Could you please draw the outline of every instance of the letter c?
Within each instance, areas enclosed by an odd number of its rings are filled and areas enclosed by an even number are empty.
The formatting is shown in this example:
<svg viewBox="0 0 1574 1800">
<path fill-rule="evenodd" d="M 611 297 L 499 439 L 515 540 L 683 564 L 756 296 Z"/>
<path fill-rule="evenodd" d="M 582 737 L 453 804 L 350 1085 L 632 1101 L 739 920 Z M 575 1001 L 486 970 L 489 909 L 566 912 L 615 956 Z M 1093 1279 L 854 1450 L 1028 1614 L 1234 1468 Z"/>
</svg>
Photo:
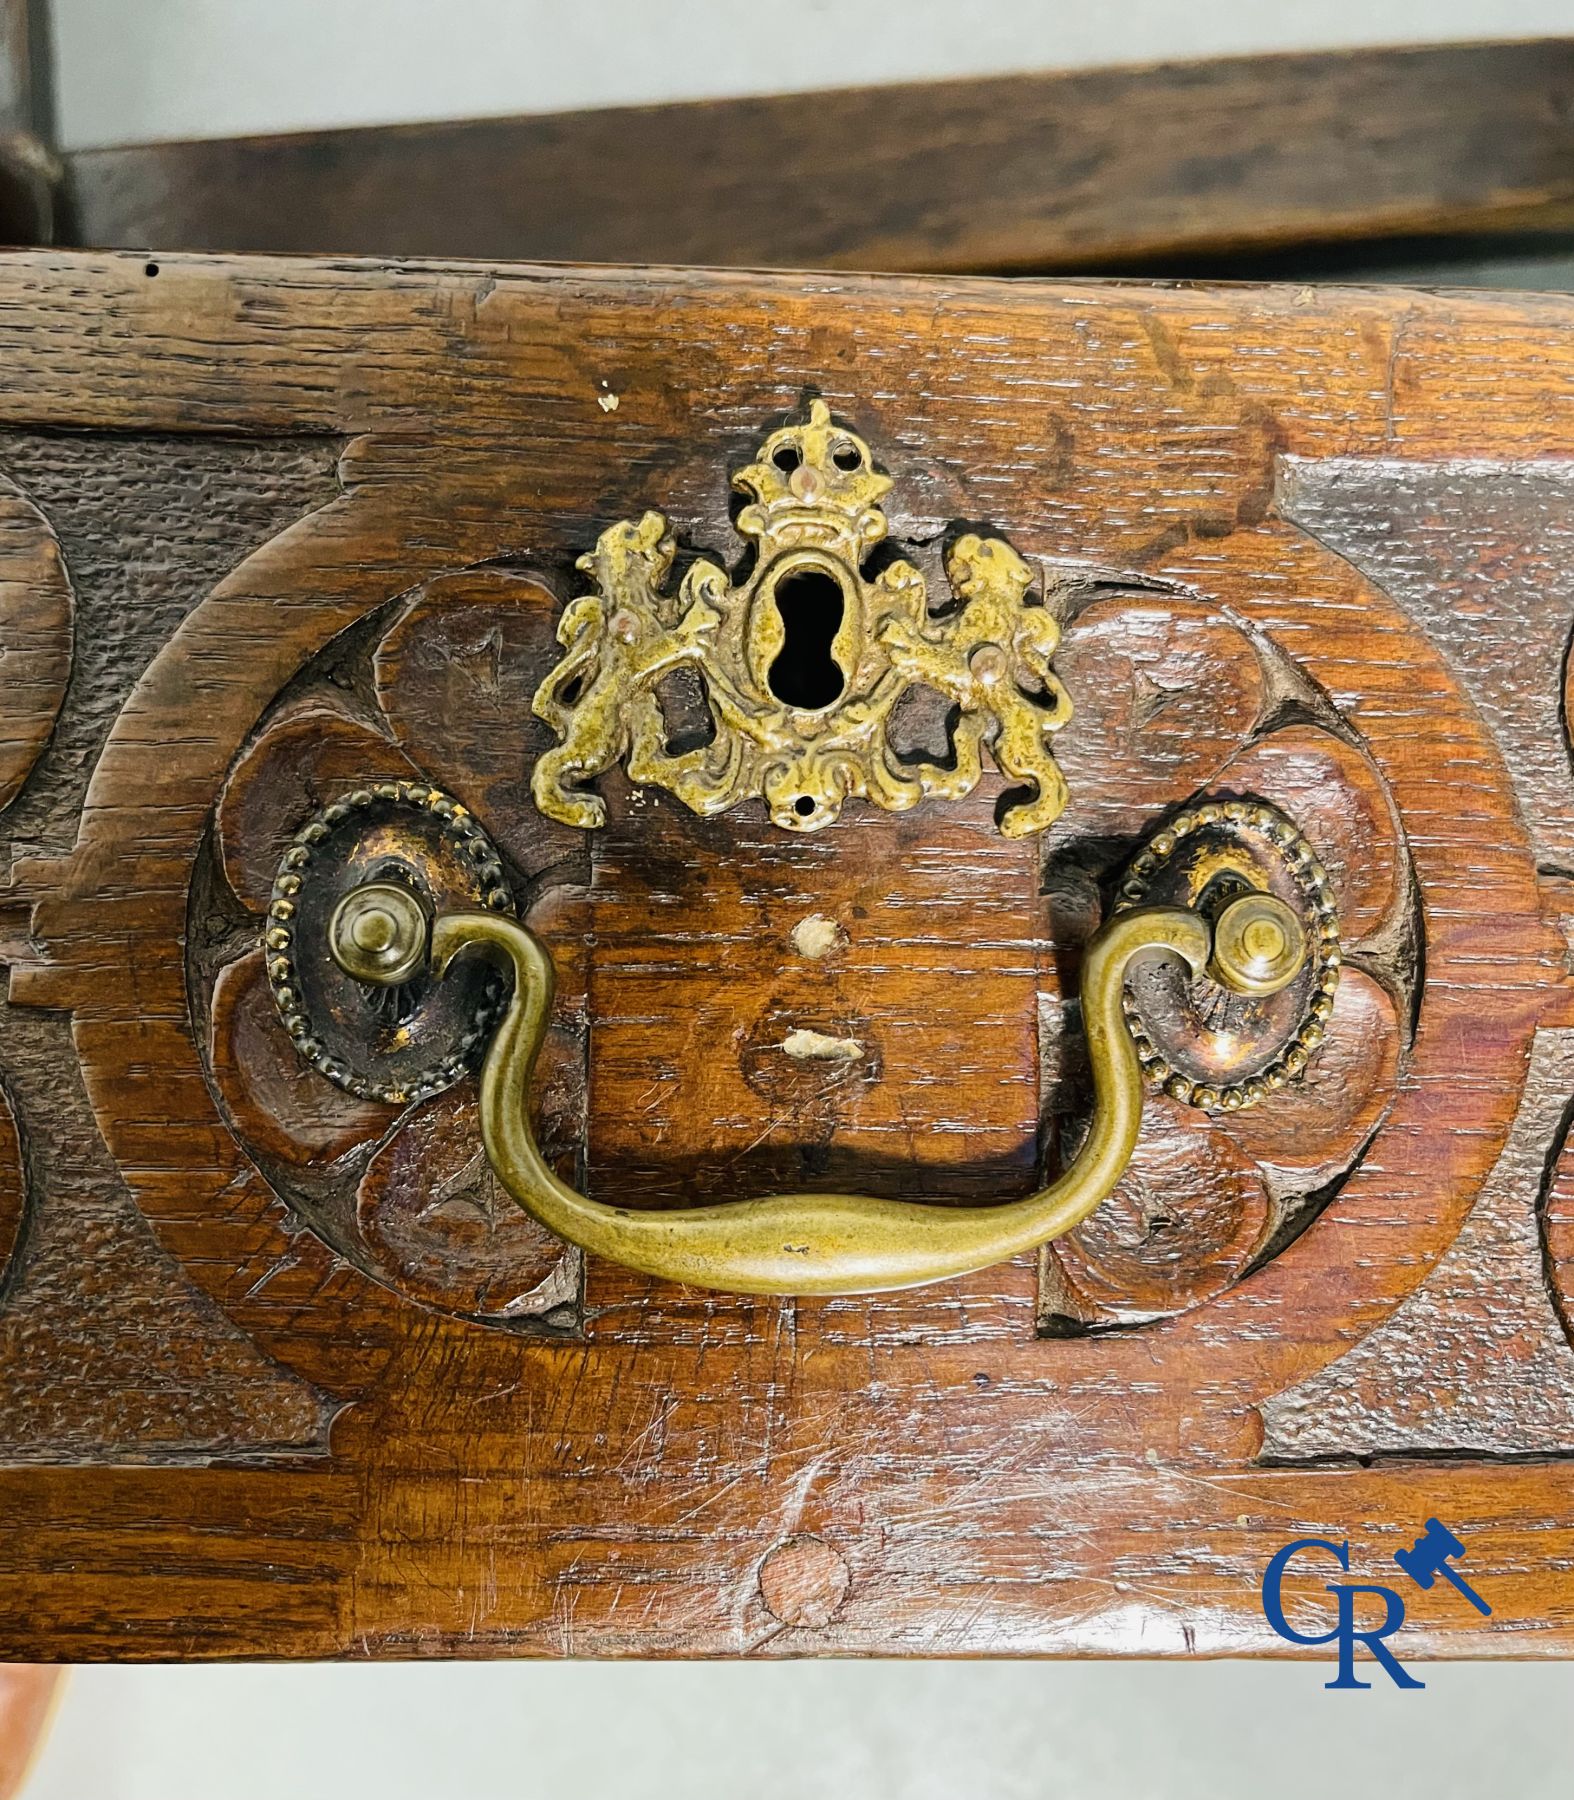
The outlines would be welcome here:
<svg viewBox="0 0 1574 1800">
<path fill-rule="evenodd" d="M 1317 1538 L 1306 1538 L 1289 1543 L 1276 1552 L 1265 1569 L 1260 1592 L 1265 1620 L 1280 1638 L 1305 1646 L 1317 1646 L 1331 1642 L 1340 1635 L 1340 1624 L 1322 1635 L 1308 1635 L 1293 1629 L 1285 1616 L 1282 1599 L 1282 1583 L 1289 1561 L 1300 1551 L 1315 1548 L 1331 1553 L 1345 1572 L 1349 1570 L 1349 1541 L 1339 1543 Z"/>
</svg>

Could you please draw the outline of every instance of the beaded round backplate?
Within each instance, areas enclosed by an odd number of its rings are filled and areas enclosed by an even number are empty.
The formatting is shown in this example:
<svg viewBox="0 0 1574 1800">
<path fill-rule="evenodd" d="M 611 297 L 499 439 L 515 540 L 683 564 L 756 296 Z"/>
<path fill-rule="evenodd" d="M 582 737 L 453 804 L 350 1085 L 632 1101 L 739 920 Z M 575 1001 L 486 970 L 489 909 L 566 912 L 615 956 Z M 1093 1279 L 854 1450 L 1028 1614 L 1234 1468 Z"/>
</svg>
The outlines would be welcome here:
<svg viewBox="0 0 1574 1800">
<path fill-rule="evenodd" d="M 1296 908 L 1306 929 L 1309 957 L 1301 973 L 1282 992 L 1265 998 L 1232 994 L 1207 977 L 1193 978 L 1172 961 L 1156 962 L 1132 973 L 1124 1008 L 1147 1080 L 1178 1100 L 1210 1111 L 1248 1108 L 1302 1075 L 1325 1034 L 1342 963 L 1338 912 L 1327 870 L 1303 835 L 1276 808 L 1249 800 L 1212 801 L 1184 810 L 1156 833 L 1128 865 L 1117 895 L 1116 910 L 1146 905 L 1190 905 L 1210 915 L 1251 887 L 1273 893 Z"/>
<path fill-rule="evenodd" d="M 473 1067 L 502 1009 L 503 983 L 497 972 L 479 963 L 458 966 L 439 982 L 422 971 L 391 988 L 356 980 L 335 964 L 328 947 L 328 920 L 345 893 L 368 882 L 395 882 L 416 893 L 429 915 L 452 910 L 512 911 L 513 901 L 497 850 L 472 814 L 454 798 L 426 784 L 398 781 L 360 787 L 322 809 L 299 830 L 279 862 L 264 934 L 269 986 L 286 1030 L 302 1057 L 325 1077 L 356 1096 L 400 1105 L 442 1091 Z"/>
</svg>

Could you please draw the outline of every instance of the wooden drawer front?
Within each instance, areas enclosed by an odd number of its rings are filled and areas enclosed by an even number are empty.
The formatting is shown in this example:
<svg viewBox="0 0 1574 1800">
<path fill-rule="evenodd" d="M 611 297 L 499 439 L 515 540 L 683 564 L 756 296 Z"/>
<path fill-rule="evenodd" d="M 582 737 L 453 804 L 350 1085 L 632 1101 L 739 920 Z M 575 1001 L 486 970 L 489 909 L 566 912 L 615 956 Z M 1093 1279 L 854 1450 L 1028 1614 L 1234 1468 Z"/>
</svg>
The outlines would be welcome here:
<svg viewBox="0 0 1574 1800">
<path fill-rule="evenodd" d="M 0 258 L 0 960 L 0 1649 L 19 1657 L 464 1653 L 1209 1652 L 1276 1649 L 1258 1598 L 1264 1564 L 1288 1536 L 1346 1539 L 1373 1570 L 1436 1515 L 1460 1534 L 1492 1618 L 1436 1595 L 1406 1629 L 1415 1653 L 1570 1652 L 1558 1571 L 1574 1552 L 1574 1156 L 1563 1145 L 1574 1087 L 1574 783 L 1564 695 L 1574 617 L 1574 306 L 1561 298 L 317 263 L 34 253 Z M 1217 1075 L 1159 1070 L 1130 1167 L 1093 1217 L 1040 1251 L 909 1291 L 754 1298 L 665 1282 L 567 1244 L 516 1207 L 482 1151 L 475 1068 L 404 1100 L 330 1079 L 291 1043 L 267 937 L 282 857 L 313 819 L 354 793 L 406 809 L 437 868 L 459 800 L 473 897 L 497 890 L 553 948 L 559 988 L 530 1102 L 545 1156 L 562 1180 L 626 1207 L 722 1206 L 784 1188 L 976 1206 L 1017 1199 L 1078 1155 L 1089 1117 L 1084 952 L 1161 829 L 1185 838 L 1207 804 L 1290 820 L 1328 893 L 1341 953 L 1329 1008 L 1261 1103 L 1224 1104 L 1242 1034 L 1213 1020 Z M 1065 810 L 1011 836 L 1022 781 L 995 766 L 903 799 L 847 796 L 814 831 L 768 812 L 769 765 L 710 815 L 609 752 L 593 830 L 555 815 L 532 771 L 569 729 L 536 702 L 573 634 L 564 609 L 608 579 L 587 556 L 615 523 L 664 515 L 675 563 L 649 617 L 678 631 L 678 582 L 704 556 L 724 612 L 758 568 L 734 478 L 787 428 L 820 418 L 864 441 L 888 484 L 868 580 L 901 558 L 926 586 L 925 631 L 959 633 L 965 535 L 1018 557 L 1071 711 L 1052 733 Z M 941 767 L 968 719 L 931 696 L 894 771 Z"/>
</svg>

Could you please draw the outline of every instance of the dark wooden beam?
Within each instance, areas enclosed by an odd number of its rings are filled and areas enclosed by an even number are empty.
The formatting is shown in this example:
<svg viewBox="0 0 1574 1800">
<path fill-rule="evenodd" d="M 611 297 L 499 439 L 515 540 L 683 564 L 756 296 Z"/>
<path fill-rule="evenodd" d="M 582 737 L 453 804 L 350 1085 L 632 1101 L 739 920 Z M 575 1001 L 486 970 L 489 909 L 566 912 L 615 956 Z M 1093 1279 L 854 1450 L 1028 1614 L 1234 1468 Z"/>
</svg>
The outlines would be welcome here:
<svg viewBox="0 0 1574 1800">
<path fill-rule="evenodd" d="M 1420 233 L 1551 229 L 1574 220 L 1574 41 L 1553 41 L 1274 57 L 939 83 L 528 117 L 92 150 L 69 157 L 73 242 L 95 246 L 970 271 L 1092 267 L 1169 254 Z"/>
<path fill-rule="evenodd" d="M 49 59 L 50 41 L 45 10 L 38 0 L 0 0 L 0 242 L 16 245 L 49 244 L 55 223 L 55 199 L 62 174 L 51 149 L 53 101 Z"/>
</svg>

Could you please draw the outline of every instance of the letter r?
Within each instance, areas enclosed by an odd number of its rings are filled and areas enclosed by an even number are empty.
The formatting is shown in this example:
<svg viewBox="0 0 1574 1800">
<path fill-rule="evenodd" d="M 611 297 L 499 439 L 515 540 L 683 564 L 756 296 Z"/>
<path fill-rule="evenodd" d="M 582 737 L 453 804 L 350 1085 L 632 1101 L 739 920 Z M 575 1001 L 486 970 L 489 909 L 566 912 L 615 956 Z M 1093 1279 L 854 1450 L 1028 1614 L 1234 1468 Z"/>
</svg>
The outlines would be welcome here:
<svg viewBox="0 0 1574 1800">
<path fill-rule="evenodd" d="M 1355 1677 L 1354 1647 L 1357 1640 L 1365 1643 L 1371 1655 L 1386 1671 L 1395 1685 L 1403 1689 L 1424 1689 L 1424 1682 L 1408 1673 L 1384 1641 L 1404 1624 L 1405 1608 L 1403 1598 L 1395 1591 L 1384 1586 L 1361 1584 L 1330 1584 L 1327 1590 L 1336 1596 L 1338 1608 L 1338 1673 L 1336 1679 L 1324 1684 L 1328 1689 L 1369 1688 L 1372 1684 Z M 1355 1597 L 1363 1593 L 1383 1598 L 1385 1611 L 1382 1623 L 1373 1629 L 1359 1630 L 1355 1620 Z"/>
</svg>

